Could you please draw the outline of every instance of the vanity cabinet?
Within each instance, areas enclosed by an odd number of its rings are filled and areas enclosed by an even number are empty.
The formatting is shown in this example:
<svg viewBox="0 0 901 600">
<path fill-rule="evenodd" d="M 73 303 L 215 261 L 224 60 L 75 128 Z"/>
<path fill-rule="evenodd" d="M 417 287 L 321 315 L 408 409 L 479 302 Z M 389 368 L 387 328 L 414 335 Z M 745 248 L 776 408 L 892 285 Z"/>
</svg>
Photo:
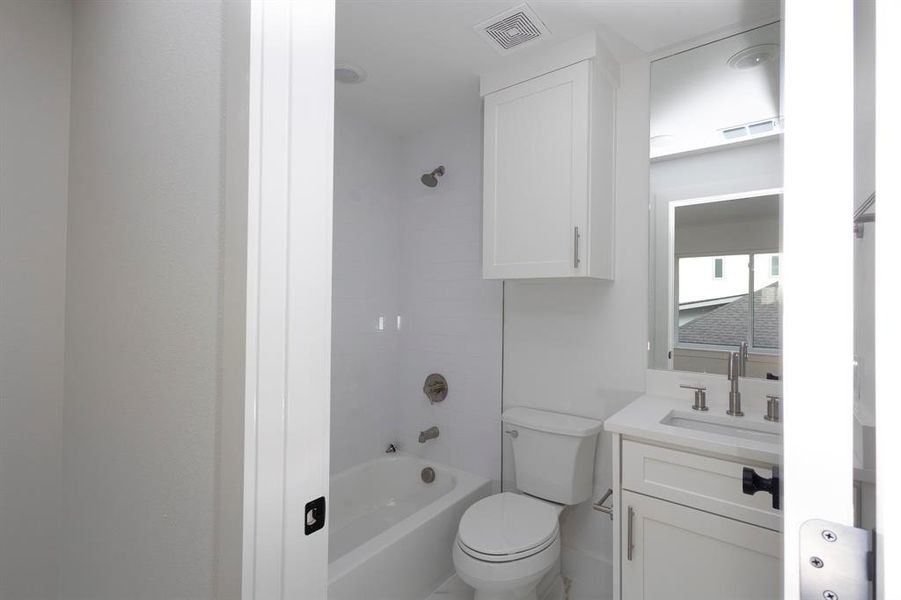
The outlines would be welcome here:
<svg viewBox="0 0 901 600">
<path fill-rule="evenodd" d="M 753 468 L 759 476 L 769 478 L 773 473 L 773 465 L 651 443 L 615 435 L 619 508 L 615 511 L 619 522 L 618 555 L 620 598 L 624 600 L 655 600 L 663 597 L 672 600 L 711 600 L 726 598 L 737 600 L 781 597 L 781 512 L 773 507 L 773 497 L 765 493 L 747 495 L 742 492 L 742 475 L 745 467 Z"/>
<path fill-rule="evenodd" d="M 587 277 L 613 279 L 613 226 L 614 87 L 597 60 L 587 59 L 484 94 L 483 253 L 483 277 L 490 279 Z"/>
<path fill-rule="evenodd" d="M 774 599 L 781 597 L 781 536 L 778 532 L 629 491 L 623 491 L 621 516 L 622 546 L 621 578 L 622 598 L 626 600 L 717 600 L 727 597 L 731 600 Z"/>
</svg>

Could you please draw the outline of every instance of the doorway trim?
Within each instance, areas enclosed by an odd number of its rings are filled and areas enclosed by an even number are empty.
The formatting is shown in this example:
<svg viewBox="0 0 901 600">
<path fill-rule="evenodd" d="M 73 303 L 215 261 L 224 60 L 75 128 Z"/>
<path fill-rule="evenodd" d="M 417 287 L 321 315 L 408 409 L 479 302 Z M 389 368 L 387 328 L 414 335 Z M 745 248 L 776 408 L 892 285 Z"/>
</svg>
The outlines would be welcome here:
<svg viewBox="0 0 901 600">
<path fill-rule="evenodd" d="M 305 535 L 305 503 L 324 495 L 328 503 L 330 412 L 331 324 L 335 0 L 249 0 L 248 136 L 247 157 L 246 264 L 243 445 L 243 525 L 241 597 L 245 600 L 280 600 L 288 598 L 326 598 L 328 526 Z"/>
<path fill-rule="evenodd" d="M 825 3 L 786 0 L 784 8 L 784 141 L 783 258 L 784 311 L 783 326 L 784 410 L 784 599 L 798 598 L 800 591 L 800 526 L 812 518 L 853 525 L 853 237 L 854 57 L 853 0 L 835 0 Z M 832 282 L 829 297 L 828 326 L 824 326 L 823 311 L 810 309 L 821 305 L 825 282 Z M 830 61 L 822 60 L 822 48 L 830 47 Z M 828 260 L 824 259 L 823 248 L 829 248 Z"/>
</svg>

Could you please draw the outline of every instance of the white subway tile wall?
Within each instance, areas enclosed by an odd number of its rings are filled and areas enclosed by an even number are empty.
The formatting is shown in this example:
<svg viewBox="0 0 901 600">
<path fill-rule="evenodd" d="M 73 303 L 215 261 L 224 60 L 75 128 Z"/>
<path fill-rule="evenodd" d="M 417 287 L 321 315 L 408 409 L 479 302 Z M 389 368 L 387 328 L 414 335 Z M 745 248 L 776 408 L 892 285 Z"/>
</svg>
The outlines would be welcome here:
<svg viewBox="0 0 901 600">
<path fill-rule="evenodd" d="M 499 481 L 501 468 L 501 439 L 502 283 L 481 279 L 481 115 L 474 111 L 399 140 L 339 110 L 336 116 L 335 240 L 333 326 L 332 473 L 380 455 L 389 442 L 399 442 L 402 450 Z M 444 402 L 432 405 L 421 390 L 426 376 L 436 371 L 448 378 L 449 394 Z M 423 186 L 418 177 L 442 164 L 448 170 L 435 189 Z M 438 425 L 441 437 L 419 445 L 419 431 Z M 384 316 L 384 332 L 377 331 L 378 317 Z"/>
</svg>

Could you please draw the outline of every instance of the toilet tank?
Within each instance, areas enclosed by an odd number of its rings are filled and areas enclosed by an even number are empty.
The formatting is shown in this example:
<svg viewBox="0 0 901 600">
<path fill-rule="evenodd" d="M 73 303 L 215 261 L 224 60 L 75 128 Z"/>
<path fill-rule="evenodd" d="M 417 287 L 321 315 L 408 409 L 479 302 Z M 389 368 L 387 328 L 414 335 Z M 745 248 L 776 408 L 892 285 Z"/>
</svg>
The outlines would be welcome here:
<svg viewBox="0 0 901 600">
<path fill-rule="evenodd" d="M 569 505 L 578 504 L 588 499 L 592 494 L 596 446 L 602 423 L 596 420 L 560 413 L 522 407 L 512 407 L 502 413 L 505 433 L 511 438 L 516 482 L 516 486 L 521 492 L 554 502 Z"/>
</svg>

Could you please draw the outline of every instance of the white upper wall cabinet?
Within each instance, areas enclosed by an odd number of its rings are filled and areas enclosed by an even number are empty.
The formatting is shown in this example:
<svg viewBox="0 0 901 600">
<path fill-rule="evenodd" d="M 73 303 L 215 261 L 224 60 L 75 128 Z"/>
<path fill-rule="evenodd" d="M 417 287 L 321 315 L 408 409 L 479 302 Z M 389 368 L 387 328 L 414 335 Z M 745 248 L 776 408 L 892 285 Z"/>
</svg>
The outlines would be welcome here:
<svg viewBox="0 0 901 600">
<path fill-rule="evenodd" d="M 483 277 L 492 279 L 586 277 L 613 279 L 613 184 L 615 79 L 601 60 L 592 57 L 598 49 L 591 43 L 575 61 L 565 62 L 563 67 L 537 74 L 520 65 L 506 74 L 482 77 L 484 104 Z M 547 69 L 548 57 L 533 69 Z"/>
</svg>

